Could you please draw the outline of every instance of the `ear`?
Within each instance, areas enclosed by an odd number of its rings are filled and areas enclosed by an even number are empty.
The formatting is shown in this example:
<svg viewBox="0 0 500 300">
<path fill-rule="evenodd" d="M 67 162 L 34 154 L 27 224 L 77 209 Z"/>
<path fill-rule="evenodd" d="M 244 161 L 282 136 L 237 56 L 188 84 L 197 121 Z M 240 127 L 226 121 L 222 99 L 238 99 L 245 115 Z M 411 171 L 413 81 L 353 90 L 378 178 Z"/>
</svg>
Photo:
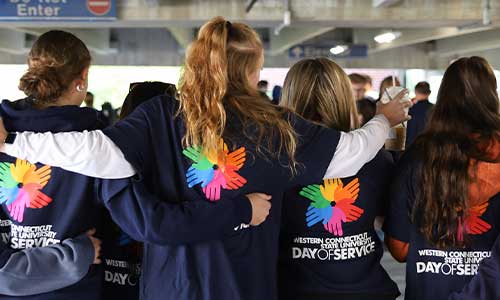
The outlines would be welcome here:
<svg viewBox="0 0 500 300">
<path fill-rule="evenodd" d="M 87 81 L 88 79 L 89 67 L 87 67 L 83 69 L 80 75 L 80 76 L 83 81 Z"/>
</svg>

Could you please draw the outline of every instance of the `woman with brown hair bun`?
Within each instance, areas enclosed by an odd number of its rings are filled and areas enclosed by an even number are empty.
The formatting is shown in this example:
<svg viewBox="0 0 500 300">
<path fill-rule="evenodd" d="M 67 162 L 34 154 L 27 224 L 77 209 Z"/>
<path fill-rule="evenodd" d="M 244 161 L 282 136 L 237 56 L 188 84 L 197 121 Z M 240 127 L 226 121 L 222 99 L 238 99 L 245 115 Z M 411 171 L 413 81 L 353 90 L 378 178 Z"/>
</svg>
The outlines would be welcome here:
<svg viewBox="0 0 500 300">
<path fill-rule="evenodd" d="M 279 287 L 280 299 L 304 300 L 309 299 L 348 299 L 353 300 L 376 299 L 380 300 L 385 299 L 394 300 L 399 294 L 397 286 L 390 278 L 380 263 L 383 253 L 383 246 L 374 229 L 375 218 L 385 214 L 387 192 L 393 173 L 393 161 L 391 156 L 386 150 L 380 150 L 373 160 L 362 167 L 354 176 L 328 177 L 321 181 L 310 181 L 305 185 L 297 185 L 285 194 L 282 215 L 282 226 L 280 240 L 279 273 Z M 290 108 L 306 119 L 327 127 L 348 132 L 360 127 L 349 78 L 342 68 L 328 58 L 303 59 L 292 66 L 285 79 L 283 90 L 282 105 Z"/>
<path fill-rule="evenodd" d="M 8 296 L 33 296 L 26 299 L 100 299 L 102 283 L 102 266 L 92 264 L 100 264 L 100 241 L 93 237 L 95 227 L 100 231 L 102 206 L 96 200 L 92 191 L 94 179 L 42 164 L 33 164 L 25 160 L 0 154 L 0 221 L 2 233 L 0 256 L 1 271 L 0 280 L 0 299 L 12 298 Z M 0 114 L 8 130 L 50 131 L 55 132 L 102 128 L 97 111 L 79 107 L 86 95 L 88 72 L 91 60 L 90 54 L 83 42 L 73 35 L 62 31 L 50 31 L 38 37 L 29 54 L 28 69 L 20 80 L 19 89 L 29 97 L 13 102 L 4 100 L 0 106 Z"/>
<path fill-rule="evenodd" d="M 445 72 L 439 91 L 436 105 L 425 130 L 408 150 L 400 161 L 391 194 L 390 210 L 384 226 L 389 250 L 398 261 L 406 261 L 406 299 L 447 299 L 452 292 L 461 290 L 477 272 L 480 261 L 490 255 L 490 251 L 500 231 L 500 125 L 499 102 L 496 79 L 492 68 L 483 57 L 464 57 L 453 62 Z"/>
<path fill-rule="evenodd" d="M 150 209 L 142 212 L 138 208 L 143 201 L 133 202 L 131 197 L 120 198 L 128 187 L 106 189 L 102 193 L 113 217 L 125 231 L 135 238 L 133 230 L 142 225 L 148 231 L 155 226 L 164 230 L 164 234 L 149 234 L 145 240 L 141 296 L 145 299 L 257 299 L 276 299 L 276 270 L 282 194 L 291 186 L 321 179 L 325 176 L 347 176 L 349 172 L 356 172 L 377 153 L 384 141 L 390 126 L 407 119 L 404 110 L 405 105 L 396 100 L 380 107 L 380 114 L 361 129 L 344 133 L 309 123 L 289 111 L 262 100 L 257 89 L 257 84 L 264 59 L 262 42 L 255 31 L 243 23 L 231 23 L 220 16 L 205 23 L 186 53 L 185 69 L 179 88 L 179 99 L 158 96 L 138 107 L 131 115 L 106 130 L 77 133 L 42 134 L 30 133 L 9 134 L 8 144 L 3 147 L 4 151 L 90 175 L 107 178 L 122 178 L 138 173 L 145 185 L 166 203 L 177 203 L 181 210 L 187 203 L 197 207 L 206 204 L 215 207 L 223 198 L 240 207 L 238 213 L 223 211 L 216 217 L 204 222 L 197 232 L 182 235 L 191 241 L 179 244 L 169 236 L 181 233 L 191 224 L 176 220 L 170 220 L 176 224 L 166 224 L 168 217 L 162 218 L 169 210 Z M 276 200 L 272 206 L 267 220 L 258 227 L 247 226 L 256 207 L 241 195 L 254 191 L 268 192 Z M 202 238 L 227 215 L 235 215 L 241 219 L 240 225 L 218 229 L 224 236 L 202 243 Z M 197 195 L 205 197 L 204 201 L 184 201 Z M 33 147 L 47 149 L 42 154 Z M 156 216 L 145 218 L 143 213 Z"/>
</svg>

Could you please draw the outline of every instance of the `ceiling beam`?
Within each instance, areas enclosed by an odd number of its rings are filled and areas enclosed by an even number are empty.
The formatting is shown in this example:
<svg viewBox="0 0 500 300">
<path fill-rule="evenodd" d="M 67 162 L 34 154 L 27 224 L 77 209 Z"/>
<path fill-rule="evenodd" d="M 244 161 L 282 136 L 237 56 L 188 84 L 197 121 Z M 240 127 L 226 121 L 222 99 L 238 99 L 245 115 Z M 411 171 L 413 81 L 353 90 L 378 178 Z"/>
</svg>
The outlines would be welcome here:
<svg viewBox="0 0 500 300">
<path fill-rule="evenodd" d="M 445 0 L 436 1 L 424 0 L 404 1 L 404 5 L 398 5 L 376 8 L 372 7 L 373 2 L 368 0 L 330 1 L 288 0 L 293 18 L 291 23 L 297 26 L 385 28 L 427 28 L 464 26 L 468 24 L 481 23 L 483 19 L 483 9 L 481 1 Z M 196 28 L 214 16 L 221 15 L 232 21 L 242 21 L 254 27 L 275 27 L 282 23 L 283 19 L 284 3 L 278 0 L 257 2 L 249 13 L 244 12 L 249 2 L 241 0 L 209 1 L 194 0 L 158 1 L 158 6 L 153 8 L 144 4 L 143 0 L 129 0 L 134 4 L 119 4 L 117 8 L 118 19 L 113 22 L 68 22 L 64 23 L 46 22 L 2 22 L 0 26 L 35 27 L 35 26 L 46 27 L 50 26 L 95 28 L 100 27 L 150 27 L 163 28 L 171 26 Z M 500 6 L 497 1 L 493 1 L 490 13 L 493 25 L 497 24 L 500 20 Z"/>
<path fill-rule="evenodd" d="M 403 35 L 391 43 L 385 44 L 376 44 L 373 40 L 374 36 L 380 32 L 376 31 L 372 31 L 368 38 L 371 40 L 365 41 L 371 46 L 368 54 L 372 54 L 396 48 L 418 44 L 427 42 L 437 40 L 468 34 L 485 31 L 491 29 L 490 27 L 482 27 L 467 29 L 460 29 L 456 27 L 442 27 L 444 28 L 424 29 L 407 29 L 399 30 Z"/>
<path fill-rule="evenodd" d="M 494 29 L 477 33 L 464 35 L 436 41 L 435 48 L 432 54 L 441 57 L 446 57 L 457 56 L 465 54 L 470 54 L 483 51 L 500 48 L 500 29 Z"/>
<path fill-rule="evenodd" d="M 281 30 L 279 35 L 271 34 L 270 39 L 270 48 L 268 54 L 272 56 L 280 54 L 287 51 L 293 46 L 304 42 L 308 40 L 335 29 L 332 27 L 286 27 Z"/>
<path fill-rule="evenodd" d="M 110 46 L 110 28 L 94 29 L 88 29 L 64 28 L 64 30 L 73 34 L 79 38 L 85 43 L 88 48 L 98 54 L 105 55 L 112 54 L 118 51 Z M 52 29 L 61 29 L 59 28 L 18 28 L 15 30 L 38 36 Z"/>
<path fill-rule="evenodd" d="M 373 0 L 373 2 L 372 6 L 375 8 L 389 7 L 397 4 L 402 0 Z"/>
</svg>

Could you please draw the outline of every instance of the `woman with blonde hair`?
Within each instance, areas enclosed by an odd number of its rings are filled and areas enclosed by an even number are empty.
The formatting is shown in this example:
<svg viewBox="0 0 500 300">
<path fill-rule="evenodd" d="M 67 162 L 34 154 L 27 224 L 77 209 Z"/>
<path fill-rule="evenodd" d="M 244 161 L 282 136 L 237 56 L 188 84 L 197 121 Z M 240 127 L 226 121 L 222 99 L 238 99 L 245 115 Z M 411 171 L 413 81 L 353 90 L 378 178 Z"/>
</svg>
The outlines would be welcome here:
<svg viewBox="0 0 500 300">
<path fill-rule="evenodd" d="M 210 202 L 216 204 L 223 198 L 233 198 L 240 209 L 238 213 L 242 224 L 222 230 L 223 237 L 206 242 L 200 241 L 211 228 L 211 221 L 201 225 L 191 241 L 180 244 L 161 235 L 152 235 L 145 241 L 141 295 L 145 299 L 276 299 L 276 281 L 277 243 L 280 225 L 281 197 L 289 187 L 319 180 L 325 176 L 341 176 L 358 169 L 373 157 L 382 146 L 390 126 L 405 120 L 404 105 L 397 101 L 380 107 L 380 113 L 362 129 L 348 133 L 322 127 L 307 122 L 284 109 L 262 100 L 257 89 L 257 84 L 264 59 L 262 43 L 254 30 L 242 23 L 230 23 L 220 16 L 206 23 L 200 30 L 198 36 L 186 53 L 185 69 L 179 88 L 179 101 L 166 97 L 156 97 L 138 107 L 131 115 L 106 130 L 52 135 L 28 133 L 8 134 L 4 151 L 66 168 L 78 172 L 106 178 L 120 178 L 138 174 L 147 187 L 168 203 L 191 203 L 195 206 Z M 154 222 L 142 216 L 137 203 L 127 204 L 130 198 L 121 199 L 121 189 L 109 184 L 104 196 L 125 209 L 110 209 L 112 216 L 126 231 L 131 226 L 158 226 L 172 232 L 181 231 L 193 224 L 180 220 L 174 228 L 165 228 L 161 215 L 167 211 L 151 209 L 147 213 L 160 215 Z M 268 219 L 259 227 L 248 227 L 251 212 L 259 208 L 240 196 L 250 191 L 268 192 L 275 198 Z M 202 194 L 207 201 L 186 201 Z M 221 211 L 220 218 L 229 214 Z"/>
<path fill-rule="evenodd" d="M 283 204 L 282 227 L 280 242 L 279 277 L 280 299 L 395 299 L 399 294 L 397 287 L 380 264 L 383 253 L 383 247 L 374 229 L 374 219 L 384 213 L 387 185 L 392 177 L 393 161 L 388 151 L 380 150 L 373 160 L 358 170 L 351 171 L 354 176 L 341 176 L 327 177 L 322 181 L 309 180 L 308 185 L 297 185 L 286 193 Z M 283 89 L 282 105 L 290 108 L 306 119 L 327 127 L 348 132 L 359 127 L 355 102 L 353 98 L 350 81 L 346 73 L 334 62 L 327 58 L 303 59 L 292 67 L 286 77 Z"/>
</svg>

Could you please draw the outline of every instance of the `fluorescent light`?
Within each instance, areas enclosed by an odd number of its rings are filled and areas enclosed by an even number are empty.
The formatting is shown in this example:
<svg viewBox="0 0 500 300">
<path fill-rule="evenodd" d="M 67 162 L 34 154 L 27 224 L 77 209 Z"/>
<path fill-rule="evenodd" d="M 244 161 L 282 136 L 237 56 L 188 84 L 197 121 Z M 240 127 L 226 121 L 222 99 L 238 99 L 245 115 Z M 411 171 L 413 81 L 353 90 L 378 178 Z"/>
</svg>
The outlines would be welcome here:
<svg viewBox="0 0 500 300">
<path fill-rule="evenodd" d="M 346 51 L 348 47 L 346 46 L 340 45 L 336 45 L 338 46 L 333 47 L 330 49 L 330 53 L 332 53 L 334 55 L 338 55 Z"/>
<path fill-rule="evenodd" d="M 381 34 L 380 34 L 374 37 L 374 39 L 377 43 L 381 44 L 382 43 L 390 43 L 401 36 L 401 32 L 394 32 L 390 31 L 392 32 L 388 32 Z"/>
</svg>

